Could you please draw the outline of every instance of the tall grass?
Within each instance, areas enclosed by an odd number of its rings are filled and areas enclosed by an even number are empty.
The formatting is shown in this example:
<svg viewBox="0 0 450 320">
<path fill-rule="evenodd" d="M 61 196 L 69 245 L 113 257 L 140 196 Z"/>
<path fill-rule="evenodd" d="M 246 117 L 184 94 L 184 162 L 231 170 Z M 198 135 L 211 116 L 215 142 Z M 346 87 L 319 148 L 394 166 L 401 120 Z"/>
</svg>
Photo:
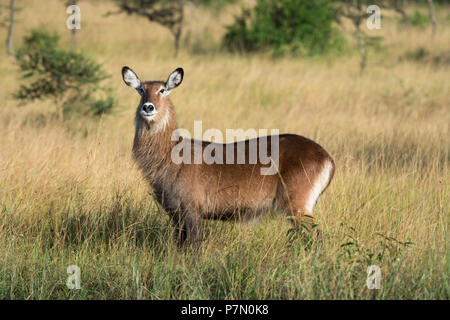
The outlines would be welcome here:
<svg viewBox="0 0 450 320">
<path fill-rule="evenodd" d="M 175 61 L 168 31 L 142 19 L 123 16 L 103 17 L 113 6 L 106 0 L 99 7 L 82 0 L 82 28 L 79 33 L 79 48 L 101 62 L 113 76 L 110 81 L 120 102 L 114 115 L 103 117 L 98 123 L 62 125 L 50 119 L 55 106 L 45 101 L 19 107 L 10 95 L 18 86 L 18 71 L 7 55 L 2 41 L 0 51 L 0 298 L 13 299 L 202 299 L 449 299 L 448 243 L 449 203 L 449 64 L 402 59 L 407 52 L 422 47 L 436 55 L 447 53 L 450 30 L 447 9 L 439 9 L 439 31 L 434 41 L 430 40 L 431 29 L 418 30 L 399 24 L 394 16 L 387 16 L 380 32 L 385 38 L 385 50 L 371 55 L 367 72 L 359 77 L 358 57 L 352 54 L 336 58 L 304 59 L 287 57 L 277 60 L 261 55 L 246 57 L 226 54 L 214 49 L 224 31 L 222 24 L 230 22 L 237 7 L 230 7 L 219 14 L 190 8 L 188 12 L 191 40 Z M 319 201 L 315 213 L 324 237 L 322 244 L 288 233 L 290 222 L 275 212 L 255 225 L 206 221 L 205 239 L 199 251 L 177 249 L 169 219 L 156 203 L 131 158 L 134 112 L 138 102 L 137 94 L 122 84 L 120 68 L 128 64 L 145 79 L 165 79 L 174 68 L 182 66 L 186 73 L 183 84 L 171 94 L 177 112 L 178 126 L 192 130 L 194 120 L 203 120 L 203 128 L 276 128 L 315 139 L 331 153 L 337 164 L 335 179 Z M 54 0 L 44 6 L 38 1 L 29 1 L 19 15 L 16 40 L 31 28 L 44 24 L 59 31 L 69 46 L 70 32 L 64 28 L 67 15 L 61 2 Z M 373 291 L 366 288 L 367 266 L 380 265 L 382 274 L 382 289 Z M 81 290 L 68 290 L 66 268 L 74 263 L 81 268 Z M 193 52 L 205 32 L 211 36 L 202 54 Z"/>
</svg>

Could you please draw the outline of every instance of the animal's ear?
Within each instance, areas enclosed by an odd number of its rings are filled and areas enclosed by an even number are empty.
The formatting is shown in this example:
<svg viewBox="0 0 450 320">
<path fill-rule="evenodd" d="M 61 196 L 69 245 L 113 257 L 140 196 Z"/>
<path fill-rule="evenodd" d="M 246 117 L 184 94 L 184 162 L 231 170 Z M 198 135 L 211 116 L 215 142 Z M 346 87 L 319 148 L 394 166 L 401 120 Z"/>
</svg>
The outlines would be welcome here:
<svg viewBox="0 0 450 320">
<path fill-rule="evenodd" d="M 122 76 L 125 83 L 129 86 L 137 90 L 138 90 L 139 93 L 142 88 L 142 86 L 141 82 L 138 77 L 133 70 L 126 66 L 125 65 L 122 69 Z"/>
<path fill-rule="evenodd" d="M 171 73 L 167 81 L 166 82 L 166 87 L 167 93 L 170 93 L 171 89 L 172 90 L 181 84 L 182 80 L 183 80 L 184 72 L 182 68 L 178 68 L 173 72 Z"/>
</svg>

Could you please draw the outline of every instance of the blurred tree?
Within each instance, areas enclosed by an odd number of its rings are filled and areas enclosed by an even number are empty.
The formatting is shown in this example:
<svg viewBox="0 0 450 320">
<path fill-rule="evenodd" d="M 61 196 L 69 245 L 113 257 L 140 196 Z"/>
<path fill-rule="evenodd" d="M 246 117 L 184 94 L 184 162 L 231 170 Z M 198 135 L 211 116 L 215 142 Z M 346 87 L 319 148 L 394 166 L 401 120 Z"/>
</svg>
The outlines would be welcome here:
<svg viewBox="0 0 450 320">
<path fill-rule="evenodd" d="M 8 55 L 13 57 L 14 51 L 13 40 L 13 36 L 16 20 L 15 18 L 17 9 L 16 10 L 15 4 L 15 0 L 11 0 L 10 3 L 10 15 L 8 33 L 6 42 L 7 46 Z"/>
<path fill-rule="evenodd" d="M 406 4 L 406 0 L 390 0 L 390 6 L 398 13 L 402 16 L 402 20 L 407 23 L 409 19 L 407 14 L 405 10 Z"/>
<path fill-rule="evenodd" d="M 72 29 L 71 30 L 72 43 L 74 47 L 75 49 L 77 45 L 77 43 L 76 34 L 78 29 L 74 28 Z M 78 5 L 79 0 L 63 0 L 65 4 L 66 8 L 72 5 Z"/>
<path fill-rule="evenodd" d="M 24 79 L 30 79 L 31 83 L 21 85 L 19 89 L 15 94 L 16 98 L 23 101 L 31 101 L 38 99 L 53 98 L 58 108 L 58 115 L 60 122 L 64 121 L 65 114 L 76 112 L 93 116 L 98 116 L 104 113 L 110 112 L 115 101 L 109 93 L 110 89 L 101 87 L 100 83 L 109 76 L 102 70 L 100 65 L 90 60 L 81 54 L 73 51 L 60 48 L 58 44 L 60 36 L 42 29 L 36 29 L 24 38 L 24 45 L 17 50 L 16 57 Z M 92 96 L 99 91 L 107 96 L 103 99 L 96 99 Z"/>
<path fill-rule="evenodd" d="M 428 26 L 429 21 L 429 17 L 423 14 L 417 9 L 415 9 L 414 13 L 409 16 L 408 18 L 408 22 L 411 26 L 415 26 L 423 28 L 425 28 L 427 24 Z"/>
<path fill-rule="evenodd" d="M 381 8 L 385 7 L 385 3 L 381 0 L 340 0 L 340 6 L 338 11 L 338 15 L 345 17 L 351 20 L 355 28 L 355 35 L 357 42 L 357 46 L 361 57 L 360 66 L 360 73 L 362 74 L 366 66 L 367 62 L 367 46 L 376 42 L 380 40 L 380 37 L 370 37 L 366 35 L 361 27 L 362 24 L 367 21 L 368 17 L 372 14 L 367 12 L 367 7 L 370 5 L 376 5 Z"/>
<path fill-rule="evenodd" d="M 268 49 L 277 52 L 288 50 L 293 52 L 300 51 L 307 54 L 321 54 L 334 47 L 339 41 L 338 33 L 333 24 L 336 14 L 336 9 L 331 0 L 318 0 L 314 1 L 304 0 L 260 0 L 253 9 L 243 9 L 241 15 L 235 18 L 235 23 L 229 26 L 223 40 L 224 46 L 233 51 L 249 52 Z"/>
<path fill-rule="evenodd" d="M 370 14 L 366 12 L 369 5 L 375 5 L 386 9 L 390 8 L 401 14 L 404 22 L 409 22 L 413 21 L 408 16 L 405 10 L 406 3 L 405 0 L 390 0 L 386 1 L 380 0 L 335 0 L 340 4 L 337 16 L 338 22 L 341 15 L 351 20 L 355 28 L 355 36 L 357 40 L 358 49 L 361 56 L 360 69 L 361 73 L 363 72 L 366 66 L 367 58 L 367 46 L 375 43 L 379 41 L 380 37 L 369 37 L 362 31 L 361 24 L 366 21 Z M 426 0 L 429 7 L 429 18 L 432 24 L 433 37 L 436 32 L 437 24 L 434 12 L 433 0 Z M 420 12 L 416 10 L 416 16 L 420 18 Z"/>
<path fill-rule="evenodd" d="M 429 17 L 432 24 L 432 33 L 433 39 L 436 33 L 437 27 L 437 23 L 435 15 L 434 8 L 433 0 L 427 0 L 427 1 L 429 8 Z"/>
<path fill-rule="evenodd" d="M 119 8 L 119 12 L 124 12 L 130 15 L 134 14 L 147 18 L 149 21 L 158 23 L 163 26 L 169 29 L 174 37 L 175 45 L 175 57 L 178 56 L 180 40 L 182 33 L 184 14 L 184 10 L 185 0 L 114 0 Z M 112 14 L 111 12 L 106 15 Z"/>
<path fill-rule="evenodd" d="M 0 27 L 4 27 L 4 25 L 5 25 L 1 15 L 2 13 L 3 4 L 0 2 Z"/>
</svg>

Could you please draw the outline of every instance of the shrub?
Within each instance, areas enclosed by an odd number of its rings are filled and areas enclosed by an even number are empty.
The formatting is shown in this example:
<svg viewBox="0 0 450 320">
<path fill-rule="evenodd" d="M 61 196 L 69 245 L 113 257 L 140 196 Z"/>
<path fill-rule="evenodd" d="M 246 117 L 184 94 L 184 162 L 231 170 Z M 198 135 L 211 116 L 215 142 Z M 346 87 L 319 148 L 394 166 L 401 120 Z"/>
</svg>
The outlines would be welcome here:
<svg viewBox="0 0 450 320">
<path fill-rule="evenodd" d="M 429 21 L 428 17 L 416 9 L 414 13 L 410 16 L 409 17 L 409 23 L 413 26 L 422 27 L 420 28 L 425 28 Z"/>
<path fill-rule="evenodd" d="M 110 76 L 102 70 L 100 65 L 90 60 L 80 53 L 61 48 L 59 44 L 59 35 L 41 29 L 32 31 L 29 35 L 25 36 L 23 46 L 17 50 L 16 58 L 22 73 L 22 77 L 29 80 L 26 84 L 22 84 L 15 94 L 16 98 L 23 101 L 31 101 L 39 99 L 53 98 L 59 109 L 59 119 L 64 121 L 64 116 L 71 113 L 80 113 L 85 115 L 98 116 L 104 113 L 110 112 L 114 104 L 114 100 L 109 94 L 108 89 L 100 86 L 101 82 Z M 106 98 L 98 99 L 101 95 Z"/>
<path fill-rule="evenodd" d="M 243 9 L 242 14 L 236 17 L 233 25 L 229 26 L 223 40 L 225 47 L 233 51 L 242 51 L 246 52 L 269 49 L 278 52 L 288 51 L 295 52 L 302 52 L 308 54 L 318 54 L 323 53 L 342 42 L 343 38 L 339 37 L 333 24 L 336 13 L 336 9 L 330 0 L 318 0 L 314 1 L 302 0 L 260 0 L 252 10 Z"/>
</svg>

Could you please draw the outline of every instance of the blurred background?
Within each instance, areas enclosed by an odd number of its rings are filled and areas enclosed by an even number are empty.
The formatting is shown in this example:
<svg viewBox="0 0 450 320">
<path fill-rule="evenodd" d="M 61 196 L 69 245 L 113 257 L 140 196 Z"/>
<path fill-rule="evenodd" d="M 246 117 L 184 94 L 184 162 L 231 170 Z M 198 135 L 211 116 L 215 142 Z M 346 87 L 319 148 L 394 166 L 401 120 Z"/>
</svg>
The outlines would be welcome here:
<svg viewBox="0 0 450 320">
<path fill-rule="evenodd" d="M 450 6 L 447 0 L 334 1 L 272 0 L 72 0 L 0 0 L 0 111 L 0 298 L 146 298 L 333 299 L 368 298 L 449 299 L 448 262 L 445 252 L 448 237 L 449 191 L 449 122 Z M 179 252 L 173 242 L 168 218 L 160 211 L 130 156 L 134 132 L 133 119 L 140 98 L 122 82 L 121 67 L 130 66 L 142 80 L 165 80 L 177 66 L 185 69 L 184 83 L 171 94 L 177 115 L 178 126 L 192 131 L 194 120 L 203 120 L 203 130 L 211 128 L 277 128 L 282 133 L 297 133 L 319 142 L 335 159 L 338 170 L 330 187 L 321 198 L 315 211 L 325 238 L 321 248 L 308 248 L 300 236 L 286 236 L 289 224 L 285 217 L 266 219 L 256 226 L 232 226 L 218 222 L 207 222 L 207 239 L 198 256 Z M 382 266 L 384 288 L 375 292 L 365 288 L 366 269 L 371 263 Z M 83 275 L 82 290 L 71 291 L 65 286 L 67 265 L 79 264 Z M 366 12 L 370 4 L 380 9 L 380 28 L 368 28 L 376 25 L 375 11 Z"/>
</svg>

